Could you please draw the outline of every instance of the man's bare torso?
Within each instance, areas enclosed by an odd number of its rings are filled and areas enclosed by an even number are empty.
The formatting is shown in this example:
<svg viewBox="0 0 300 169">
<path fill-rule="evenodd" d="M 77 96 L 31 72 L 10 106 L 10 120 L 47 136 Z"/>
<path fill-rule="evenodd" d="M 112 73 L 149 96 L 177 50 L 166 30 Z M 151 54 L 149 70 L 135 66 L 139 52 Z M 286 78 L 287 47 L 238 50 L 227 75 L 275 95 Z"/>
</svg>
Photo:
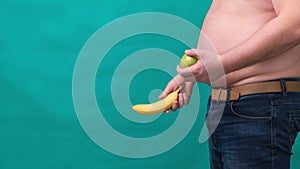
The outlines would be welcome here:
<svg viewBox="0 0 300 169">
<path fill-rule="evenodd" d="M 208 12 L 203 24 L 202 31 L 212 44 L 218 54 L 225 53 L 226 52 L 247 39 L 262 27 L 268 22 L 277 16 L 276 11 L 273 6 L 272 0 L 214 0 L 210 9 Z M 253 82 L 269 80 L 287 77 L 300 77 L 300 44 L 298 46 L 286 52 L 271 59 L 242 69 L 228 74 L 226 78 L 229 86 L 234 86 Z M 199 47 L 201 47 L 201 36 L 199 42 Z"/>
</svg>

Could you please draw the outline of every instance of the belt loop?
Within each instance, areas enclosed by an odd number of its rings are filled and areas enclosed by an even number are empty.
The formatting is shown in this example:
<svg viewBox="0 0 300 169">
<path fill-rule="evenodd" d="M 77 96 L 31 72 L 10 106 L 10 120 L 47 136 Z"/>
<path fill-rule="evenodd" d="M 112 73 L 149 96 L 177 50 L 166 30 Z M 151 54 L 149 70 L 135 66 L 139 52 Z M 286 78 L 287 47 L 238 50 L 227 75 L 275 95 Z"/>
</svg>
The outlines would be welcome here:
<svg viewBox="0 0 300 169">
<path fill-rule="evenodd" d="M 287 88 L 286 83 L 284 79 L 279 79 L 281 84 L 283 95 L 283 96 L 287 96 Z"/>
<path fill-rule="evenodd" d="M 230 99 L 231 88 L 228 88 L 227 91 L 227 95 L 226 100 L 227 102 L 231 100 Z"/>
</svg>

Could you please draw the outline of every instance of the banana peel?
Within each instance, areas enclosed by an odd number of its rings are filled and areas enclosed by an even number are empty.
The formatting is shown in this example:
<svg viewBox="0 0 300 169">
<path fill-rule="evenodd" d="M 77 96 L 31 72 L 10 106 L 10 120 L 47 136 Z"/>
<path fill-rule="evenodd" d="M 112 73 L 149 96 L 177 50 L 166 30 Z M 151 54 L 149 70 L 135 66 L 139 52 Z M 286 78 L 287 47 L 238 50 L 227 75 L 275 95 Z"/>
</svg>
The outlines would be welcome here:
<svg viewBox="0 0 300 169">
<path fill-rule="evenodd" d="M 181 86 L 175 91 L 174 91 L 168 95 L 163 99 L 151 104 L 139 104 L 132 106 L 132 108 L 135 112 L 146 115 L 151 115 L 160 113 L 170 108 L 177 99 L 178 98 L 178 94 L 182 87 Z"/>
</svg>

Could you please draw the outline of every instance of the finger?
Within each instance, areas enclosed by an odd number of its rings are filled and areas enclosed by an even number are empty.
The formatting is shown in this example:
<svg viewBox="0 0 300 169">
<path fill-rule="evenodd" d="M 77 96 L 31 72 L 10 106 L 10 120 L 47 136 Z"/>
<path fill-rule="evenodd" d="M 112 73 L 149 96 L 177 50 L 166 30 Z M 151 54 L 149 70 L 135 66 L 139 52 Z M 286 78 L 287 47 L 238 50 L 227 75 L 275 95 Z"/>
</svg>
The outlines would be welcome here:
<svg viewBox="0 0 300 169">
<path fill-rule="evenodd" d="M 190 98 L 187 94 L 188 93 L 183 93 L 183 95 L 184 105 L 185 105 L 189 104 Z"/>
<path fill-rule="evenodd" d="M 178 98 L 178 104 L 179 102 L 178 107 L 181 108 L 182 108 L 184 104 L 184 100 L 183 93 L 179 93 Z"/>
<path fill-rule="evenodd" d="M 173 80 L 171 80 L 167 85 L 163 92 L 159 97 L 159 99 L 163 99 L 164 98 L 170 93 L 173 91 L 174 91 L 174 87 L 176 84 L 177 83 Z"/>
<path fill-rule="evenodd" d="M 162 94 L 158 97 L 160 99 L 164 99 L 167 95 L 167 94 L 171 92 L 171 90 L 167 87 L 166 87 Z"/>
<path fill-rule="evenodd" d="M 213 51 L 215 50 L 210 50 L 196 49 L 192 49 L 196 57 L 197 55 L 197 58 L 203 60 L 205 63 L 205 60 L 209 60 L 213 58 L 218 58 L 218 54 L 215 52 Z"/>
<path fill-rule="evenodd" d="M 197 55 L 193 49 L 188 49 L 190 50 L 185 50 L 185 54 L 189 55 L 190 56 L 197 56 Z"/>
<path fill-rule="evenodd" d="M 172 108 L 171 109 L 172 111 L 176 111 L 178 108 L 179 107 L 178 103 L 179 105 L 178 101 L 175 101 L 173 104 Z"/>
</svg>

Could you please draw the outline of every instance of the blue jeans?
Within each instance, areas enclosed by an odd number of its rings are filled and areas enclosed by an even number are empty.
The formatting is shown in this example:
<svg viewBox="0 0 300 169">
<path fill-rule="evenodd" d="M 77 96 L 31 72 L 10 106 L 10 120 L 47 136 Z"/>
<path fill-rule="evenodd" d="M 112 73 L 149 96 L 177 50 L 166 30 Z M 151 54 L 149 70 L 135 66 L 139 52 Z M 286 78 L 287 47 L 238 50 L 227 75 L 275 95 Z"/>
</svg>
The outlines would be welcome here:
<svg viewBox="0 0 300 169">
<path fill-rule="evenodd" d="M 207 114 L 206 124 L 211 135 L 209 141 L 209 146 L 211 165 L 212 169 L 290 169 L 290 158 L 292 154 L 291 150 L 295 140 L 296 136 L 300 129 L 300 93 L 291 93 L 283 92 L 281 93 L 255 94 L 255 95 L 242 96 L 239 100 L 222 102 L 212 101 L 209 102 L 209 110 Z M 281 79 L 285 86 L 284 79 Z"/>
</svg>

